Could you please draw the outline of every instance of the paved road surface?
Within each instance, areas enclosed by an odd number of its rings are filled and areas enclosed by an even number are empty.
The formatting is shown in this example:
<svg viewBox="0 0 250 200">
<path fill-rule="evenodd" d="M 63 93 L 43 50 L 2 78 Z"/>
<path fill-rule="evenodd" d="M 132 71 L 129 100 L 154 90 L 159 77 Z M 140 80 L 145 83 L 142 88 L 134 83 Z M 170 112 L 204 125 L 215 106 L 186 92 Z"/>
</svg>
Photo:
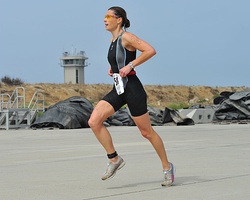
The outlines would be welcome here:
<svg viewBox="0 0 250 200">
<path fill-rule="evenodd" d="M 116 175 L 112 180 L 102 181 L 101 177 L 106 168 L 107 159 L 104 151 L 92 133 L 90 129 L 60 130 L 0 130 L 0 200 L 100 200 L 158 200 L 162 199 L 181 200 L 245 200 L 250 198 L 250 124 L 234 124 L 226 125 L 204 124 L 191 126 L 167 126 L 155 127 L 165 143 L 169 159 L 174 163 L 177 169 L 176 174 L 176 181 L 174 186 L 167 188 L 159 186 L 162 180 L 162 172 L 161 165 L 157 156 L 149 142 L 142 137 L 136 127 L 110 127 L 118 153 L 125 159 L 126 165 Z"/>
</svg>

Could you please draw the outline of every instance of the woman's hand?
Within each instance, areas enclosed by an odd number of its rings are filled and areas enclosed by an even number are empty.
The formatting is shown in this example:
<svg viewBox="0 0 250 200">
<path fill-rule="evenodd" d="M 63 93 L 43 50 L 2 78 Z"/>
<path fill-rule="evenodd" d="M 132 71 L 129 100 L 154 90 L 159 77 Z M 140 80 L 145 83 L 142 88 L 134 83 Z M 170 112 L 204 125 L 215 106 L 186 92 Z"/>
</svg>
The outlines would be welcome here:
<svg viewBox="0 0 250 200">
<path fill-rule="evenodd" d="M 119 74 L 121 77 L 126 77 L 127 75 L 128 74 L 129 74 L 132 69 L 130 66 L 127 65 L 125 66 L 124 67 L 120 69 Z"/>
<path fill-rule="evenodd" d="M 113 73 L 111 67 L 108 69 L 108 75 L 112 77 L 113 75 Z"/>
</svg>

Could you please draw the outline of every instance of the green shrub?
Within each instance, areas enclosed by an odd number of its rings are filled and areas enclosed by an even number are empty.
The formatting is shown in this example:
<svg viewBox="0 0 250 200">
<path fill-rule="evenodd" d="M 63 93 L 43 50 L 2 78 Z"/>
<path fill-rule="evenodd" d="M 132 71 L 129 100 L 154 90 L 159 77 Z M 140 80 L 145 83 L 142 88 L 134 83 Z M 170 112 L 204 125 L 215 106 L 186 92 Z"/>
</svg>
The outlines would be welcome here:
<svg viewBox="0 0 250 200">
<path fill-rule="evenodd" d="M 1 82 L 2 82 L 10 86 L 16 85 L 20 85 L 24 84 L 24 80 L 23 82 L 20 78 L 10 78 L 9 76 L 5 76 L 1 78 Z"/>
<path fill-rule="evenodd" d="M 169 108 L 176 110 L 188 108 L 191 106 L 187 103 L 181 102 L 179 103 L 173 103 L 168 105 Z"/>
</svg>

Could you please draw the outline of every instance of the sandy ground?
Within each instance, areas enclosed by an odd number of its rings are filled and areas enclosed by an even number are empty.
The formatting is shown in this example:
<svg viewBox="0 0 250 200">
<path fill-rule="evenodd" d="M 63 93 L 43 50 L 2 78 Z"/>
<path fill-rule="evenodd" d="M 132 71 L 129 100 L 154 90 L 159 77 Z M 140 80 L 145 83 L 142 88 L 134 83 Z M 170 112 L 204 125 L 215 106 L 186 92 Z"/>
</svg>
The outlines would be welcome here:
<svg viewBox="0 0 250 200">
<path fill-rule="evenodd" d="M 148 95 L 148 105 L 159 108 L 164 108 L 169 106 L 172 104 L 183 104 L 189 105 L 200 104 L 209 105 L 213 104 L 214 98 L 218 96 L 221 92 L 226 91 L 232 92 L 245 90 L 248 88 L 242 87 L 220 87 L 198 86 L 176 86 L 172 85 L 168 86 L 158 85 L 144 85 L 145 89 Z M 37 84 L 27 84 L 20 86 L 7 86 L 0 82 L 0 94 L 4 94 L 6 93 L 11 95 L 17 87 L 22 87 L 18 90 L 21 94 L 25 89 L 26 102 L 28 103 L 31 99 L 34 93 L 37 91 L 43 95 L 45 102 L 45 106 L 47 107 L 61 101 L 73 96 L 81 96 L 87 99 L 95 105 L 113 86 L 109 84 L 43 84 L 45 83 Z"/>
</svg>

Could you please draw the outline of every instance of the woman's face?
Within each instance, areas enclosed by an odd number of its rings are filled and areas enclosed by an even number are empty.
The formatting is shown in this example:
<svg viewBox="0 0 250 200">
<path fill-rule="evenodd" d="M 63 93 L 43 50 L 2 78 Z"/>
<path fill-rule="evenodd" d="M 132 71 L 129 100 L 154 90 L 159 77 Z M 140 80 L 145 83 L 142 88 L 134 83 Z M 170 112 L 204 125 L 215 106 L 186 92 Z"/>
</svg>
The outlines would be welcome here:
<svg viewBox="0 0 250 200">
<path fill-rule="evenodd" d="M 110 31 L 114 30 L 119 26 L 121 22 L 121 18 L 119 18 L 114 14 L 113 10 L 108 10 L 104 18 L 104 22 L 106 30 Z"/>
</svg>

